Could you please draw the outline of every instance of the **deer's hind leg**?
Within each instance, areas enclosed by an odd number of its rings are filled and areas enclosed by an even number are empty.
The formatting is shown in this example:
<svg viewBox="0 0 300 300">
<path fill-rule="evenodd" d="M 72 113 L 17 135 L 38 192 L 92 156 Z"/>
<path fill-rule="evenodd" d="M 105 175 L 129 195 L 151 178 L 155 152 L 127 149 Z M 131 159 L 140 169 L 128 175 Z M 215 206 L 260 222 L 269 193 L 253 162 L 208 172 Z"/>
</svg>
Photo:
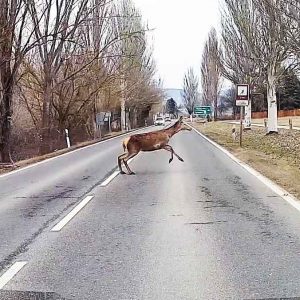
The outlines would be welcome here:
<svg viewBox="0 0 300 300">
<path fill-rule="evenodd" d="M 135 175 L 135 174 L 129 167 L 127 162 L 138 154 L 140 152 L 132 152 L 134 153 L 129 153 L 128 152 L 127 157 L 124 158 L 123 161 L 126 168 L 128 172 L 128 175 Z"/>
<path fill-rule="evenodd" d="M 173 159 L 173 155 L 175 155 L 180 161 L 184 162 L 184 161 L 179 155 L 175 153 L 174 149 L 169 145 L 166 145 L 162 148 L 164 149 L 170 152 L 171 152 L 171 157 L 169 161 L 169 163 L 171 163 Z"/>
<path fill-rule="evenodd" d="M 129 153 L 124 153 L 119 156 L 118 157 L 118 165 L 120 172 L 120 174 L 126 174 L 122 169 L 121 163 L 122 165 L 122 159 L 124 162 L 124 158 L 126 158 L 128 154 Z"/>
</svg>

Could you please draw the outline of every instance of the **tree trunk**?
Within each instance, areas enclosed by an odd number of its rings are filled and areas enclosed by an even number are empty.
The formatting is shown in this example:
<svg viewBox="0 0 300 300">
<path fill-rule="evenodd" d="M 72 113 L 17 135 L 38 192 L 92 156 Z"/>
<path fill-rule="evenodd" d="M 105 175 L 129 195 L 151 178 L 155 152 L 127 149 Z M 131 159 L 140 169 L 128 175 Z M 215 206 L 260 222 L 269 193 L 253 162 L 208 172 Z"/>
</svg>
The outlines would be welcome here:
<svg viewBox="0 0 300 300">
<path fill-rule="evenodd" d="M 121 99 L 121 129 L 122 131 L 126 131 L 126 117 L 125 104 L 125 100 L 123 96 Z"/>
<path fill-rule="evenodd" d="M 273 72 L 269 71 L 268 74 L 267 98 L 268 102 L 268 133 L 277 133 L 278 131 L 277 109 L 276 89 L 275 77 Z"/>
<path fill-rule="evenodd" d="M 121 111 L 121 129 L 124 133 L 126 130 L 126 83 L 124 74 L 123 73 L 121 80 L 121 87 L 120 85 L 121 91 L 121 97 L 120 101 Z"/>
<path fill-rule="evenodd" d="M 217 97 L 215 97 L 214 101 L 213 105 L 214 103 L 214 121 L 217 121 L 218 114 L 217 113 Z"/>
<path fill-rule="evenodd" d="M 134 128 L 137 128 L 138 124 L 136 123 L 138 123 L 137 120 L 137 108 L 135 108 L 134 111 Z"/>
<path fill-rule="evenodd" d="M 11 123 L 12 111 L 12 99 L 13 93 L 12 95 L 13 85 L 12 74 L 11 74 L 9 62 L 6 62 L 4 68 L 4 72 L 1 72 L 2 84 L 3 90 L 2 95 L 2 99 L 0 99 L 1 107 L 0 111 L 2 116 L 0 116 L 2 120 L 0 126 L 1 126 L 0 131 L 1 134 L 0 139 L 0 161 L 3 163 L 12 163 L 11 155 L 10 150 Z"/>
<path fill-rule="evenodd" d="M 3 163 L 10 163 L 12 162 L 10 150 L 10 146 L 11 126 L 11 114 L 10 109 L 9 109 L 7 104 L 11 102 L 12 94 L 7 94 L 9 93 L 4 92 L 3 97 L 3 109 L 4 107 L 3 119 L 1 123 L 1 126 L 2 140 L 0 144 L 0 157 L 1 157 L 0 161 Z"/>
<path fill-rule="evenodd" d="M 45 72 L 44 94 L 43 101 L 42 123 L 41 134 L 41 138 L 40 153 L 41 155 L 46 154 L 50 152 L 50 105 L 51 101 L 52 93 L 51 87 L 52 83 L 50 75 Z"/>
<path fill-rule="evenodd" d="M 247 129 L 251 129 L 251 117 L 252 109 L 251 100 L 249 100 L 249 105 L 245 107 L 245 127 L 243 128 Z"/>
</svg>

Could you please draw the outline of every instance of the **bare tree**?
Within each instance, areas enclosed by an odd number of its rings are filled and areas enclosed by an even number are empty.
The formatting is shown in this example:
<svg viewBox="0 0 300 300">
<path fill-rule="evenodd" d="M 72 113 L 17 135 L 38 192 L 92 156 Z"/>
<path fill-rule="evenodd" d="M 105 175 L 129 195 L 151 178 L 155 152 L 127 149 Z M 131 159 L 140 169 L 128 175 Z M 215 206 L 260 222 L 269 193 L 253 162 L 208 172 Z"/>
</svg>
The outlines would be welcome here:
<svg viewBox="0 0 300 300">
<path fill-rule="evenodd" d="M 122 91 L 126 96 L 126 108 L 134 110 L 138 107 L 149 105 L 160 97 L 160 90 L 153 79 L 155 72 L 155 66 L 152 56 L 152 51 L 148 46 L 145 34 L 146 30 L 141 21 L 141 16 L 129 0 L 124 1 L 118 5 L 109 0 L 90 0 L 86 3 L 81 0 L 74 7 L 80 16 L 70 15 L 66 32 L 67 38 L 62 38 L 59 34 L 54 42 L 51 38 L 47 43 L 48 47 L 43 48 L 43 44 L 39 45 L 39 49 L 31 54 L 23 64 L 23 72 L 21 84 L 22 96 L 31 115 L 38 131 L 40 131 L 44 141 L 42 147 L 48 146 L 47 139 L 51 128 L 58 128 L 62 133 L 64 128 L 75 128 L 79 126 L 86 126 L 90 135 L 95 129 L 95 114 L 100 111 L 119 108 Z M 51 94 L 49 98 L 48 126 L 44 127 L 45 103 L 45 80 L 48 76 L 51 83 Z M 55 31 L 61 32 L 60 28 L 55 30 L 54 25 L 59 27 L 62 17 L 55 23 L 48 23 L 42 18 L 43 26 L 41 30 Z M 126 81 L 126 89 L 120 89 L 120 83 L 122 76 Z M 48 62 L 41 59 L 45 54 L 50 59 Z M 81 2 L 85 8 L 78 7 Z M 45 75 L 45 70 L 51 73 Z M 41 151 L 49 151 L 48 148 Z M 30 8 L 34 10 L 34 6 Z"/>
<path fill-rule="evenodd" d="M 184 106 L 190 115 L 194 114 L 193 113 L 195 104 L 199 101 L 199 90 L 198 92 L 199 83 L 198 79 L 194 72 L 195 71 L 191 68 L 190 67 L 184 77 L 183 84 L 183 90 L 182 94 L 183 102 Z"/>
<path fill-rule="evenodd" d="M 32 28 L 28 22 L 28 8 L 25 1 L 21 0 L 0 0 L 0 161 L 7 163 L 12 161 L 10 153 L 10 144 L 11 126 L 14 88 L 17 81 L 19 67 L 24 57 L 35 45 L 35 41 L 32 37 Z"/>
<path fill-rule="evenodd" d="M 217 34 L 215 29 L 212 29 L 209 34 L 208 39 L 205 44 L 202 56 L 201 71 L 201 76 L 202 98 L 202 103 L 205 105 L 212 105 L 214 108 L 214 118 L 217 119 L 218 96 L 220 91 L 221 81 L 221 71 L 219 65 L 219 57 L 218 59 L 219 52 L 219 48 Z"/>
<path fill-rule="evenodd" d="M 42 83 L 42 101 L 41 132 L 41 137 L 42 141 L 40 147 L 40 153 L 43 154 L 49 152 L 49 137 L 51 125 L 51 116 L 53 113 L 53 90 L 55 82 L 65 63 L 69 58 L 70 53 L 75 55 L 78 48 L 78 30 L 83 21 L 90 16 L 89 5 L 88 0 L 69 0 L 55 1 L 49 0 L 49 2 L 29 0 L 28 6 L 31 19 L 34 25 L 34 33 L 36 38 L 39 42 L 37 48 L 37 54 L 42 65 L 41 72 L 43 80 Z M 79 71 L 77 69 L 75 73 Z"/>
<path fill-rule="evenodd" d="M 259 87 L 263 81 L 261 78 L 261 69 L 260 63 L 256 60 L 254 58 L 248 43 L 245 40 L 243 34 L 236 25 L 229 9 L 225 7 L 222 12 L 221 47 L 219 55 L 219 63 L 222 76 L 231 81 L 234 85 L 244 83 L 249 83 L 252 92 Z M 248 105 L 245 109 L 245 124 L 246 128 L 251 128 L 251 115 L 252 105 L 251 98 Z M 248 27 L 254 27 L 253 20 L 249 17 L 249 13 L 246 9 L 244 12 L 244 20 L 247 20 Z"/>
<path fill-rule="evenodd" d="M 235 118 L 237 110 L 237 108 L 235 104 L 236 98 L 236 88 L 233 84 L 230 88 L 228 88 L 221 93 L 220 96 L 220 102 L 218 107 L 221 114 L 225 112 L 231 111 L 232 113 L 232 117 Z"/>
<path fill-rule="evenodd" d="M 147 26 L 143 23 L 141 13 L 135 6 L 132 0 L 122 0 L 115 7 L 115 14 L 114 33 L 117 36 L 127 36 L 111 47 L 116 55 L 116 72 L 120 74 L 120 95 L 121 119 L 122 129 L 126 131 L 126 121 L 125 112 L 126 108 L 135 111 L 138 106 L 149 106 L 153 100 L 160 96 L 160 92 L 153 79 L 156 70 L 152 54 L 152 50 L 149 46 L 146 34 L 148 30 Z"/>
<path fill-rule="evenodd" d="M 259 78 L 267 85 L 268 111 L 268 133 L 278 132 L 277 121 L 277 110 L 276 87 L 278 81 L 283 74 L 283 70 L 282 66 L 288 62 L 289 54 L 290 42 L 282 26 L 290 26 L 286 21 L 286 16 L 276 8 L 280 8 L 283 5 L 287 5 L 285 1 L 277 0 L 224 0 L 227 10 L 230 23 L 234 25 L 234 29 L 238 34 L 238 43 L 247 50 L 239 55 L 244 58 L 245 66 L 241 68 L 246 76 L 254 74 L 254 77 Z"/>
</svg>

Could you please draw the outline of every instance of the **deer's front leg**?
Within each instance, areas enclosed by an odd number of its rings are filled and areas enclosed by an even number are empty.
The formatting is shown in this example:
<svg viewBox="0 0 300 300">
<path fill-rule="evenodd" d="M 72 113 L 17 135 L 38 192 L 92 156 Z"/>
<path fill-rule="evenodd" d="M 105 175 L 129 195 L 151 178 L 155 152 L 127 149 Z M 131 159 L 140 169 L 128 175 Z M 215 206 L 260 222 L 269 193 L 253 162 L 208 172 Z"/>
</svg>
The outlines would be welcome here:
<svg viewBox="0 0 300 300">
<path fill-rule="evenodd" d="M 173 149 L 170 145 L 167 145 L 162 148 L 170 152 L 171 154 L 171 158 L 169 159 L 169 163 L 171 163 L 173 159 L 174 150 Z"/>
<path fill-rule="evenodd" d="M 180 161 L 184 162 L 184 161 L 179 155 L 175 153 L 174 149 L 169 145 L 167 145 L 162 148 L 170 152 L 171 152 L 171 157 L 169 161 L 169 163 L 171 163 L 173 159 L 173 153 Z"/>
<path fill-rule="evenodd" d="M 171 154 L 171 158 L 169 159 L 169 163 L 171 163 L 173 159 L 173 152 L 174 152 L 171 146 L 167 145 L 162 148 L 170 152 Z"/>
</svg>

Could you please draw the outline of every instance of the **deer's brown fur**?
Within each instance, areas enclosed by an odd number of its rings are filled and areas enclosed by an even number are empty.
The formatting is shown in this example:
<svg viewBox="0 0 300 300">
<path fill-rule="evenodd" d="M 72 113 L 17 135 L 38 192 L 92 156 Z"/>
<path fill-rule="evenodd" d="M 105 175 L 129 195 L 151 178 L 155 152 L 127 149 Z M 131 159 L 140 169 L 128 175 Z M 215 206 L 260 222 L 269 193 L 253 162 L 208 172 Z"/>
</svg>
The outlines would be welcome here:
<svg viewBox="0 0 300 300">
<path fill-rule="evenodd" d="M 127 162 L 141 151 L 154 151 L 163 149 L 171 153 L 171 157 L 168 163 L 171 163 L 173 159 L 174 154 L 179 160 L 183 162 L 183 160 L 180 156 L 176 154 L 174 150 L 168 143 L 171 137 L 177 133 L 182 130 L 190 130 L 192 129 L 183 124 L 182 117 L 173 125 L 168 128 L 152 132 L 145 133 L 141 134 L 136 134 L 129 137 L 123 140 L 123 145 L 124 153 L 118 157 L 118 164 L 121 174 L 125 174 L 121 167 L 122 161 L 127 169 L 129 175 L 134 174 L 129 167 Z"/>
</svg>

